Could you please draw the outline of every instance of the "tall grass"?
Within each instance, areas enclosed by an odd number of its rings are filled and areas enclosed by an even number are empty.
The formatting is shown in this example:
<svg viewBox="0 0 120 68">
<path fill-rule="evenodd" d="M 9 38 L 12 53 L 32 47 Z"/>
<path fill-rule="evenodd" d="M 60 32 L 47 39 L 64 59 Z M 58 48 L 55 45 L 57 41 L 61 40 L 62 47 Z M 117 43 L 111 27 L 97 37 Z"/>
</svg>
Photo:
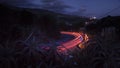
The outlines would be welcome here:
<svg viewBox="0 0 120 68">
<path fill-rule="evenodd" d="M 91 67 L 94 68 L 119 68 L 120 56 L 120 55 L 118 56 L 119 53 L 116 52 L 117 49 L 114 49 L 114 46 L 116 46 L 116 44 L 112 45 L 114 44 L 109 43 L 111 42 L 109 41 L 110 42 L 106 41 L 106 38 L 103 39 L 102 37 L 98 36 L 97 35 L 94 39 L 86 44 L 87 45 L 87 49 L 86 47 L 84 51 L 83 50 L 83 55 L 85 52 L 85 56 L 86 54 L 88 59 L 90 56 L 90 61 L 89 59 Z M 113 47 L 113 48 L 108 47 L 111 46 Z M 119 47 L 115 47 L 117 48 L 119 49 Z"/>
<path fill-rule="evenodd" d="M 58 51 L 56 46 L 58 46 L 55 42 L 55 40 L 51 40 L 50 42 L 51 44 L 47 50 L 39 48 L 41 47 L 37 40 L 38 40 L 36 36 L 35 37 L 36 30 L 34 29 L 32 29 L 27 36 L 27 37 L 24 38 L 19 40 L 13 41 L 12 42 L 8 40 L 4 43 L 6 44 L 0 44 L 0 67 L 3 68 L 119 68 L 120 66 L 120 50 L 119 43 L 114 44 L 108 43 L 111 41 L 107 41 L 106 38 L 104 38 L 100 36 L 96 36 L 83 44 L 84 46 L 84 48 L 80 48 L 76 47 L 72 49 L 65 49 L 67 50 L 61 53 Z M 112 47 L 109 47 L 110 46 Z"/>
</svg>

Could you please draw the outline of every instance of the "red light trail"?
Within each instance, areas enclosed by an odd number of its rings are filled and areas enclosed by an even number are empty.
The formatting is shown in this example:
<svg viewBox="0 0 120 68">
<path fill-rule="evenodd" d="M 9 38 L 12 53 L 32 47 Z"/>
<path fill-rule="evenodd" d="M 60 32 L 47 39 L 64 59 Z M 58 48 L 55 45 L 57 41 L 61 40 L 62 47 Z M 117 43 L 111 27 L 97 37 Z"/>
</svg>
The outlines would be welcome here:
<svg viewBox="0 0 120 68">
<path fill-rule="evenodd" d="M 83 38 L 81 34 L 76 32 L 60 32 L 63 34 L 73 35 L 75 38 L 74 39 L 64 43 L 59 46 L 57 46 L 58 51 L 63 51 L 67 49 L 70 49 L 81 43 L 83 40 Z"/>
</svg>

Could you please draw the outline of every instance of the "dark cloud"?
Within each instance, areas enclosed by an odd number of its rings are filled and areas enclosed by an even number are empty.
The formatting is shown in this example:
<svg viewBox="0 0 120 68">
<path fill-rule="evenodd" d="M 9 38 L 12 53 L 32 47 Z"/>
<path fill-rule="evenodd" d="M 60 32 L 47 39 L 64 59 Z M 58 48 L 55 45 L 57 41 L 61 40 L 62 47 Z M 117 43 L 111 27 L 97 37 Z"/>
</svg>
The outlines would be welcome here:
<svg viewBox="0 0 120 68">
<path fill-rule="evenodd" d="M 58 0 L 0 0 L 0 3 L 12 5 L 22 7 L 35 8 L 41 8 L 50 10 L 58 12 L 65 12 L 66 9 L 71 8 L 73 7 L 70 6 L 65 4 L 64 1 Z"/>
<path fill-rule="evenodd" d="M 5 4 L 11 4 L 12 5 L 17 4 L 15 5 L 20 4 L 24 4 L 28 2 L 27 0 L 0 0 L 0 3 Z"/>
<path fill-rule="evenodd" d="M 48 3 L 58 1 L 56 0 L 39 0 L 44 3 Z"/>
<path fill-rule="evenodd" d="M 70 6 L 65 4 L 63 1 L 59 0 L 41 0 L 42 4 L 42 8 L 52 10 L 58 12 L 64 12 L 65 10 L 65 9 L 69 8 L 73 8 Z"/>
<path fill-rule="evenodd" d="M 83 16 L 87 10 L 86 8 L 79 8 L 79 9 L 70 13 L 70 14 L 74 15 Z"/>
</svg>

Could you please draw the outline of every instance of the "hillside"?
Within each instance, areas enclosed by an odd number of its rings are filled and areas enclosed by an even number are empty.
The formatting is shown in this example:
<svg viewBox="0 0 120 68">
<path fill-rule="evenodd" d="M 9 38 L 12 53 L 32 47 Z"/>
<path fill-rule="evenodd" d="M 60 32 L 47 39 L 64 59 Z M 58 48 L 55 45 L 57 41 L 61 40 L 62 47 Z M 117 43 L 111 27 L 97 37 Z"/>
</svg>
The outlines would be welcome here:
<svg viewBox="0 0 120 68">
<path fill-rule="evenodd" d="M 60 35 L 59 30 L 67 30 L 65 29 L 70 30 L 71 28 L 74 29 L 79 29 L 81 27 L 81 23 L 83 27 L 84 22 L 88 19 L 86 18 L 84 18 L 76 16 L 69 15 L 65 14 L 57 13 L 51 11 L 40 9 L 24 8 L 17 7 L 6 5 L 2 5 L 1 3 L 0 8 L 0 20 L 1 24 L 0 28 L 2 32 L 3 31 L 1 34 L 5 31 L 9 33 L 10 30 L 12 30 L 12 28 L 17 28 L 18 30 L 18 26 L 26 28 L 24 27 L 36 27 L 41 29 L 42 31 L 43 29 L 43 32 L 47 33 L 51 31 L 52 31 L 48 36 L 50 35 L 51 37 L 55 36 L 59 36 Z M 71 24 L 73 25 L 68 25 Z M 4 33 L 3 35 L 5 35 Z"/>
</svg>

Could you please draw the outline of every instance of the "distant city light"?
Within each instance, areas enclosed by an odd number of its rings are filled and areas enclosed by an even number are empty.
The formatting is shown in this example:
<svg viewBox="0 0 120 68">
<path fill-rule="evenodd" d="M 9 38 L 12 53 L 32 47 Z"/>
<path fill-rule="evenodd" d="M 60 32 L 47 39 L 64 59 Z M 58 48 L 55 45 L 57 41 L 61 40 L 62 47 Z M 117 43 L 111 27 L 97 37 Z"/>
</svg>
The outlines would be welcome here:
<svg viewBox="0 0 120 68">
<path fill-rule="evenodd" d="M 93 17 L 93 19 L 96 19 L 96 17 Z"/>
<path fill-rule="evenodd" d="M 96 19 L 96 17 L 94 16 L 89 18 L 91 19 L 90 20 Z"/>
</svg>

